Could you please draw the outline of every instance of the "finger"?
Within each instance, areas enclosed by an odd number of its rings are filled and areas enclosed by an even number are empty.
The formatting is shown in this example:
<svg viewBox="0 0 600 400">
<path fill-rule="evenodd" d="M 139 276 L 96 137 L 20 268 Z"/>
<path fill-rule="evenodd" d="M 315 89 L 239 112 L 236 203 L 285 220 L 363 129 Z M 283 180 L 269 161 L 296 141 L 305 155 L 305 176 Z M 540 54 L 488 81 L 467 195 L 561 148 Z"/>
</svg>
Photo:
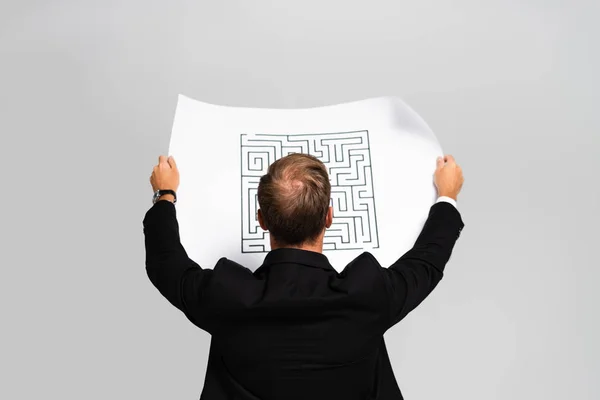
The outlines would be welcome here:
<svg viewBox="0 0 600 400">
<path fill-rule="evenodd" d="M 453 156 L 451 155 L 446 155 L 445 158 L 444 158 L 447 163 L 455 163 L 455 160 Z"/>
<path fill-rule="evenodd" d="M 167 160 L 169 165 L 174 169 L 178 167 L 177 166 L 175 160 L 173 156 L 169 156 L 168 160 Z"/>
<path fill-rule="evenodd" d="M 164 155 L 160 155 L 162 156 L 159 156 L 159 164 L 161 164 L 166 163 L 166 157 Z"/>
<path fill-rule="evenodd" d="M 444 164 L 444 158 L 442 157 L 438 157 L 437 160 L 437 165 L 436 163 L 437 169 L 438 169 L 442 168 Z"/>
</svg>

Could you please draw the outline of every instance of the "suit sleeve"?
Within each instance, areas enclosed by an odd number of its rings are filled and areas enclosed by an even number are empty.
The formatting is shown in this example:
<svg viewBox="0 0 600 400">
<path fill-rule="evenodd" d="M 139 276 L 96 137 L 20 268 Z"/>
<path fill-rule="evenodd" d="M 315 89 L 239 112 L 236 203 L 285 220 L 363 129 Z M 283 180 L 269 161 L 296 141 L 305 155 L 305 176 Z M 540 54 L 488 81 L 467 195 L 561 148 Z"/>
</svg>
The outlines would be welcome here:
<svg viewBox="0 0 600 400">
<path fill-rule="evenodd" d="M 210 283 L 213 271 L 209 269 L 203 269 L 195 262 L 189 258 L 180 241 L 179 228 L 176 216 L 175 205 L 169 201 L 161 200 L 154 204 L 146 214 L 143 223 L 145 239 L 146 261 L 146 272 L 151 282 L 169 302 L 184 313 L 189 320 L 199 327 L 208 331 L 209 321 L 203 320 L 203 313 L 197 309 L 202 307 L 202 298 Z M 193 317 L 191 311 L 192 305 L 194 308 Z"/>
<path fill-rule="evenodd" d="M 389 297 L 390 327 L 396 324 L 421 303 L 433 290 L 442 278 L 445 266 L 449 260 L 454 246 L 464 226 L 460 213 L 452 204 L 445 202 L 438 202 L 432 206 L 427 220 L 413 247 L 388 268 L 381 268 Z"/>
</svg>

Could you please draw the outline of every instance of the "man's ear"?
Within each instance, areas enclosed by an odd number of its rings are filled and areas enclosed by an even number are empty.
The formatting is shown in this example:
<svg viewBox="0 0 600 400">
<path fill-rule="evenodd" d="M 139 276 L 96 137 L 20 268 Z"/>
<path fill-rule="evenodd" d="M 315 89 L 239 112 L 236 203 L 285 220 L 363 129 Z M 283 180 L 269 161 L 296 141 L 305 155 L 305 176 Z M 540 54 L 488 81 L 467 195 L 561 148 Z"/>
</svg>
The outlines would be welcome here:
<svg viewBox="0 0 600 400">
<path fill-rule="evenodd" d="M 262 229 L 266 231 L 268 230 L 264 221 L 262 213 L 260 209 L 257 212 L 257 218 L 260 225 Z"/>
<path fill-rule="evenodd" d="M 332 224 L 333 216 L 333 207 L 329 207 L 326 217 L 326 228 L 330 228 Z"/>
</svg>

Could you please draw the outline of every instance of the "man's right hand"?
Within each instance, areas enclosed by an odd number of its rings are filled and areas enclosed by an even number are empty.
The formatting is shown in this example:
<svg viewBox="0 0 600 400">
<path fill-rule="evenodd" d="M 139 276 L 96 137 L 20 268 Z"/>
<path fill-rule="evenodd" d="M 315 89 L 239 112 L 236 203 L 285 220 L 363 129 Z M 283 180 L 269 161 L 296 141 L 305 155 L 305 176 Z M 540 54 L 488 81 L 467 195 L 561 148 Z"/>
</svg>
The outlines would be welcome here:
<svg viewBox="0 0 600 400">
<path fill-rule="evenodd" d="M 445 155 L 447 156 L 437 158 L 437 167 L 435 172 L 434 181 L 438 191 L 438 196 L 445 196 L 457 200 L 457 197 L 463 185 L 464 179 L 461 167 L 457 164 L 452 155 Z"/>
</svg>

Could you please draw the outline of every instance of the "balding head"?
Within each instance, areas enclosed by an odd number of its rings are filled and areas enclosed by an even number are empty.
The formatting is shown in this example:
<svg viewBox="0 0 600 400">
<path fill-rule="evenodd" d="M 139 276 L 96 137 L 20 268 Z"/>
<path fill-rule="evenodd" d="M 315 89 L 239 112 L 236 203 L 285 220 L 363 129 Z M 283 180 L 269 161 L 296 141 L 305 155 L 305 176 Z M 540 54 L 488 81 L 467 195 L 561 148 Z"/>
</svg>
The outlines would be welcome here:
<svg viewBox="0 0 600 400">
<path fill-rule="evenodd" d="M 261 177 L 258 189 L 258 200 L 263 223 L 279 246 L 295 246 L 313 242 L 324 232 L 327 222 L 331 190 L 328 174 L 325 165 L 315 157 L 308 155 L 295 153 L 279 159 L 269 166 L 267 174 Z"/>
</svg>

